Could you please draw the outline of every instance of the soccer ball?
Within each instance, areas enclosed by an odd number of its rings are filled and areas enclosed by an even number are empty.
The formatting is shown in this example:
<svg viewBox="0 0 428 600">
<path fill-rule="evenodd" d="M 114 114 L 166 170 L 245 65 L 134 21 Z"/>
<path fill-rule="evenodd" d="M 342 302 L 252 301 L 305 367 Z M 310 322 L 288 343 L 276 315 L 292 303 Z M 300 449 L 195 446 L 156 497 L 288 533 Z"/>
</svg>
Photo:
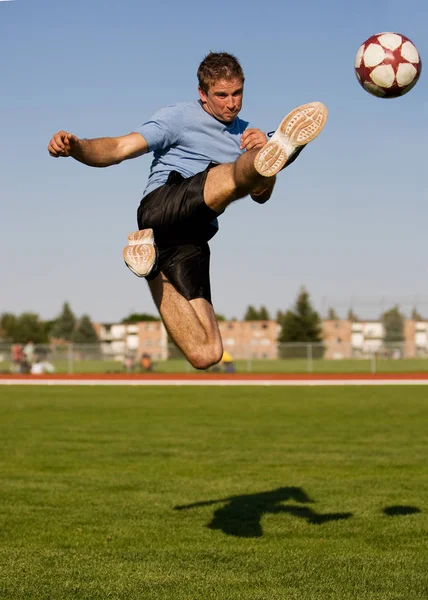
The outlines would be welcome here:
<svg viewBox="0 0 428 600">
<path fill-rule="evenodd" d="M 414 44 L 406 36 L 396 33 L 386 32 L 376 34 L 367 39 L 358 50 L 355 61 L 355 71 L 358 79 L 363 88 L 372 95 L 383 98 L 395 98 L 403 95 L 410 91 L 416 84 L 421 74 L 422 64 L 419 54 Z"/>
</svg>

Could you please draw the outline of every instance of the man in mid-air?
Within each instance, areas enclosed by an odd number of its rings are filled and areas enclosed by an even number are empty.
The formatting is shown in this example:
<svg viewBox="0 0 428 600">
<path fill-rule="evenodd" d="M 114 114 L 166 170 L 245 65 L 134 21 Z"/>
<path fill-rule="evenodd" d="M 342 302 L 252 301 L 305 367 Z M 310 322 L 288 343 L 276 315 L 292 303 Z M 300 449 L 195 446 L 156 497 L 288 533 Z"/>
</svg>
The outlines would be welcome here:
<svg viewBox="0 0 428 600">
<path fill-rule="evenodd" d="M 244 75 L 239 61 L 231 54 L 210 52 L 200 64 L 197 72 L 199 100 L 172 105 L 160 110 L 134 132 L 118 137 L 83 139 L 64 131 L 57 132 L 49 142 L 48 150 L 52 157 L 71 157 L 89 166 L 106 167 L 153 151 L 153 158 L 148 181 L 137 215 L 139 230 L 128 236 L 128 244 L 123 252 L 125 262 L 132 272 L 147 279 L 152 295 L 168 333 L 195 368 L 205 369 L 220 361 L 223 353 L 222 341 L 211 300 L 209 264 L 210 254 L 208 242 L 218 230 L 218 218 L 232 202 L 246 196 L 261 204 L 270 199 L 276 180 L 276 174 L 295 159 L 306 144 L 316 138 L 324 126 L 327 118 L 327 109 L 321 102 L 314 102 L 296 108 L 285 117 L 270 140 L 260 129 L 248 128 L 249 123 L 238 117 L 243 102 Z"/>
</svg>

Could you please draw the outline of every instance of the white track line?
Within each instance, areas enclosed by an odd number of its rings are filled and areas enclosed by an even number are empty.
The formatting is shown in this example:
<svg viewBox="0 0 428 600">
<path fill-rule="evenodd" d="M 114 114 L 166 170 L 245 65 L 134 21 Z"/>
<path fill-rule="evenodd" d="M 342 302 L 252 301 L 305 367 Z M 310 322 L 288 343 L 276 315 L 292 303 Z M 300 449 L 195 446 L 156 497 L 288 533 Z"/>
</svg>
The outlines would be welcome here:
<svg viewBox="0 0 428 600">
<path fill-rule="evenodd" d="M 67 380 L 59 379 L 45 379 L 41 380 L 33 379 L 0 379 L 0 385 L 13 385 L 74 386 L 373 386 L 396 385 L 412 386 L 417 385 L 428 385 L 428 378 L 423 380 L 419 379 L 388 379 L 386 378 L 373 380 L 369 379 L 317 380 L 244 380 L 187 380 L 183 379 L 171 380 L 152 380 L 82 379 Z"/>
</svg>

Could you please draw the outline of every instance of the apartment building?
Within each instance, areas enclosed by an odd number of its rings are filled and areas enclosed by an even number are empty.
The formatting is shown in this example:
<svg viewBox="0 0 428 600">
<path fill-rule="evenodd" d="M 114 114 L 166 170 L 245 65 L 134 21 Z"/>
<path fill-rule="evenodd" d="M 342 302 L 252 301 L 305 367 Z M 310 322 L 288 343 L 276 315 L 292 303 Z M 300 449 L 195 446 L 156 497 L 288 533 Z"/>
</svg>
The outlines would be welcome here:
<svg viewBox="0 0 428 600">
<path fill-rule="evenodd" d="M 122 360 L 128 354 L 133 354 L 140 357 L 144 352 L 150 354 L 153 360 L 165 360 L 168 356 L 168 348 L 167 335 L 164 325 L 159 321 L 148 321 L 129 324 L 117 323 L 95 323 L 94 326 L 99 338 L 102 351 L 105 355 L 110 357 L 115 360 Z"/>
<path fill-rule="evenodd" d="M 416 321 L 407 319 L 404 326 L 405 338 L 405 355 L 409 357 L 428 357 L 428 321 Z"/>
<path fill-rule="evenodd" d="M 338 360 L 352 357 L 352 347 L 351 343 L 352 335 L 351 321 L 338 319 L 336 320 L 324 320 L 322 323 L 322 333 L 324 348 L 324 357 L 327 359 L 336 359 Z"/>
<path fill-rule="evenodd" d="M 264 321 L 223 321 L 219 323 L 220 332 L 223 342 L 224 349 L 228 351 L 234 358 L 239 359 L 249 358 L 274 359 L 278 357 L 278 344 L 277 339 L 281 328 L 279 324 L 271 320 Z"/>
<path fill-rule="evenodd" d="M 367 321 L 351 322 L 351 338 L 352 356 L 355 358 L 366 357 L 380 352 L 383 346 L 383 340 L 385 334 L 383 324 L 379 321 Z"/>
<path fill-rule="evenodd" d="M 128 352 L 140 356 L 144 353 L 150 354 L 153 360 L 164 360 L 168 358 L 168 335 L 161 321 L 149 321 L 130 324 L 102 323 L 94 325 L 99 337 L 103 353 L 120 361 Z M 380 321 L 372 320 L 354 322 L 340 319 L 336 320 L 323 320 L 322 325 L 322 333 L 325 359 L 333 359 L 366 358 L 385 351 L 384 337 L 385 333 L 383 325 Z M 219 327 L 225 349 L 236 359 L 278 359 L 278 338 L 281 328 L 279 324 L 273 320 L 259 321 L 235 321 L 219 321 Z M 401 357 L 428 356 L 428 321 L 418 322 L 406 318 L 404 325 L 404 342 L 394 346 Z"/>
<path fill-rule="evenodd" d="M 415 321 L 411 319 L 404 319 L 403 342 L 385 344 L 385 330 L 381 321 L 375 320 L 370 320 L 354 322 L 340 320 L 323 322 L 323 336 L 325 348 L 324 358 L 366 358 L 376 354 L 383 354 L 404 358 L 423 357 L 428 356 L 428 321 Z"/>
<path fill-rule="evenodd" d="M 163 360 L 168 358 L 168 336 L 164 326 L 160 321 L 153 322 L 149 321 L 130 324 L 101 323 L 93 324 L 100 340 L 103 353 L 117 360 L 121 360 L 128 352 L 140 356 L 144 353 L 150 354 L 153 360 Z M 280 330 L 279 324 L 274 321 L 224 321 L 219 323 L 219 327 L 225 349 L 235 358 L 268 358 L 272 359 L 277 357 L 277 340 Z"/>
</svg>

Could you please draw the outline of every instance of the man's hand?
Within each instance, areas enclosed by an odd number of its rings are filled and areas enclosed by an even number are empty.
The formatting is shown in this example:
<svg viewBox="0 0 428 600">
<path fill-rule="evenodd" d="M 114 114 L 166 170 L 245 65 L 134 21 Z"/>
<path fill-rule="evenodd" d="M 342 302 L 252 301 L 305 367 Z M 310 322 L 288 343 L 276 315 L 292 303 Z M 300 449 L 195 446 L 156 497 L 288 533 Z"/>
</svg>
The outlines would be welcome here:
<svg viewBox="0 0 428 600">
<path fill-rule="evenodd" d="M 241 137 L 241 149 L 249 150 L 262 148 L 267 142 L 267 137 L 265 133 L 258 129 L 251 128 L 245 130 Z"/>
<path fill-rule="evenodd" d="M 61 157 L 66 157 L 71 156 L 73 149 L 75 149 L 79 141 L 79 138 L 73 134 L 63 131 L 59 131 L 54 135 L 50 141 L 48 146 L 48 150 L 51 156 L 56 158 Z"/>
</svg>

